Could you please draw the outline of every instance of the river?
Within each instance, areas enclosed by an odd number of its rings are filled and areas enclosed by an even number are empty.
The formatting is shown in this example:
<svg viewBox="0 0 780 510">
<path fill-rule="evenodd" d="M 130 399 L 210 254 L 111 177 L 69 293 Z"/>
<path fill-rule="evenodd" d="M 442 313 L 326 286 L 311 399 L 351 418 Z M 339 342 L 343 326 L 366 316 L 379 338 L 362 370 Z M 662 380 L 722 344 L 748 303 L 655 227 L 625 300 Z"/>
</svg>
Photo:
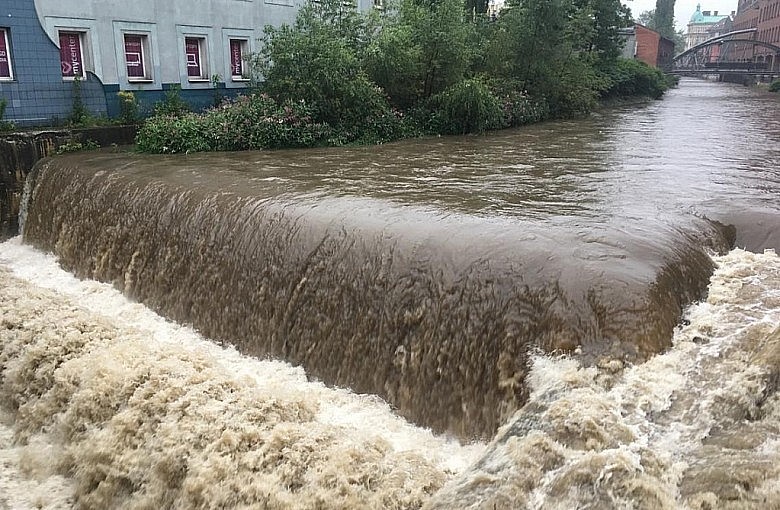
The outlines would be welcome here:
<svg viewBox="0 0 780 510">
<path fill-rule="evenodd" d="M 24 213 L 24 244 L 17 238 L 0 245 L 3 279 L 2 402 L 5 406 L 0 451 L 8 472 L 0 486 L 9 488 L 5 506 L 160 507 L 264 506 L 270 508 L 776 508 L 780 503 L 780 400 L 777 395 L 780 348 L 780 261 L 771 250 L 780 248 L 779 101 L 776 96 L 738 86 L 684 79 L 663 101 L 605 109 L 585 119 L 552 122 L 482 136 L 423 139 L 373 147 L 172 156 L 98 152 L 47 159 L 30 178 Z"/>
</svg>

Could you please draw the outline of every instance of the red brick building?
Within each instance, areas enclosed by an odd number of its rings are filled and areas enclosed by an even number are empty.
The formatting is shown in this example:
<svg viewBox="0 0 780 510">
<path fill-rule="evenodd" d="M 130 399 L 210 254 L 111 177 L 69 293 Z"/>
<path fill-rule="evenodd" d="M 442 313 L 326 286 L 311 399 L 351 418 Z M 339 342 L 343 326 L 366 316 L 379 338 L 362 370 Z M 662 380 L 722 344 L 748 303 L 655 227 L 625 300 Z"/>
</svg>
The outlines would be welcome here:
<svg viewBox="0 0 780 510">
<path fill-rule="evenodd" d="M 670 67 L 674 52 L 674 43 L 672 40 L 662 37 L 661 34 L 642 25 L 636 24 L 634 28 L 636 40 L 635 58 L 655 67 L 663 68 Z"/>
<path fill-rule="evenodd" d="M 739 0 L 738 8 L 733 25 L 733 30 L 756 28 L 758 32 L 754 35 L 756 40 L 780 46 L 780 0 Z M 780 70 L 780 55 L 770 48 L 748 44 L 739 44 L 734 46 L 733 53 L 729 56 L 730 60 L 763 62 L 767 62 L 770 70 Z"/>
</svg>

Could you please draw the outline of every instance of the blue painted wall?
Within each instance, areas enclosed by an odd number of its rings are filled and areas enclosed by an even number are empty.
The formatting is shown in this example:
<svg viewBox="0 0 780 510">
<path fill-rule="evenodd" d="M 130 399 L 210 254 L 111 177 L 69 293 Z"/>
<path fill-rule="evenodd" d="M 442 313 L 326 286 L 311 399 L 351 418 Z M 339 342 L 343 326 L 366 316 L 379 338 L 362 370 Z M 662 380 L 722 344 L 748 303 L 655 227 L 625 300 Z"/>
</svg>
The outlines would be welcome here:
<svg viewBox="0 0 780 510">
<path fill-rule="evenodd" d="M 0 82 L 0 97 L 5 98 L 7 103 L 4 119 L 13 121 L 17 126 L 50 125 L 65 122 L 72 112 L 74 86 L 72 81 L 63 81 L 61 74 L 59 49 L 48 37 L 41 26 L 36 13 L 33 0 L 0 0 L 0 26 L 9 30 L 10 53 L 14 76 L 14 82 Z M 90 112 L 97 116 L 106 115 L 106 97 L 102 84 L 94 75 L 87 73 L 87 79 L 81 82 L 81 94 L 83 103 Z"/>
<path fill-rule="evenodd" d="M 217 89 L 180 89 L 179 96 L 188 103 L 193 111 L 199 112 L 214 106 L 217 94 L 220 98 L 233 98 L 242 93 L 247 93 L 246 89 L 240 88 L 225 88 L 224 84 L 220 84 Z M 162 90 L 150 90 L 132 91 L 138 102 L 139 113 L 143 118 L 152 114 L 155 104 L 165 100 L 167 92 L 180 84 L 162 84 Z M 120 113 L 118 94 L 120 90 L 119 85 L 104 85 L 108 117 L 118 117 Z"/>
</svg>

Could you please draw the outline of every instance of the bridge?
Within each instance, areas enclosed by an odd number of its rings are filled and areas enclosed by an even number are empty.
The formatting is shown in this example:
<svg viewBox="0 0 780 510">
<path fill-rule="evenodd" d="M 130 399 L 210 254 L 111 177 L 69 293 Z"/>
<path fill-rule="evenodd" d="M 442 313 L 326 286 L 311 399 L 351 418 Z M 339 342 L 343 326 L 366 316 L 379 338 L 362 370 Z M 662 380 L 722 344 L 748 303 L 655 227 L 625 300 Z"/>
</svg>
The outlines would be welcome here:
<svg viewBox="0 0 780 510">
<path fill-rule="evenodd" d="M 754 28 L 730 32 L 703 42 L 679 54 L 673 59 L 671 68 L 666 71 L 672 74 L 685 75 L 729 74 L 742 75 L 767 75 L 780 74 L 780 47 L 766 42 L 755 39 L 758 30 Z M 765 51 L 756 52 L 759 48 Z"/>
</svg>

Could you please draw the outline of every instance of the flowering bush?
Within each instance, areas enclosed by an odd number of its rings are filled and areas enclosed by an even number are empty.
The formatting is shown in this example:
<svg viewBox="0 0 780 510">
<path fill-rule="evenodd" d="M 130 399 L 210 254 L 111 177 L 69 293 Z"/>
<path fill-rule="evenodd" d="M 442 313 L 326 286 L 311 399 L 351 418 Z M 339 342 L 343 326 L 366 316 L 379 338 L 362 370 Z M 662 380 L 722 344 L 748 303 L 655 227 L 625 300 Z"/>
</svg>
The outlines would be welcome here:
<svg viewBox="0 0 780 510">
<path fill-rule="evenodd" d="M 159 115 L 148 119 L 138 134 L 136 141 L 139 150 L 146 152 L 165 153 L 179 153 L 209 151 L 223 151 L 293 147 L 309 147 L 323 144 L 332 134 L 329 125 L 312 121 L 310 109 L 302 102 L 289 102 L 279 105 L 267 95 L 257 94 L 249 96 L 240 96 L 231 101 L 227 101 L 201 114 L 191 113 L 179 116 Z"/>
</svg>

